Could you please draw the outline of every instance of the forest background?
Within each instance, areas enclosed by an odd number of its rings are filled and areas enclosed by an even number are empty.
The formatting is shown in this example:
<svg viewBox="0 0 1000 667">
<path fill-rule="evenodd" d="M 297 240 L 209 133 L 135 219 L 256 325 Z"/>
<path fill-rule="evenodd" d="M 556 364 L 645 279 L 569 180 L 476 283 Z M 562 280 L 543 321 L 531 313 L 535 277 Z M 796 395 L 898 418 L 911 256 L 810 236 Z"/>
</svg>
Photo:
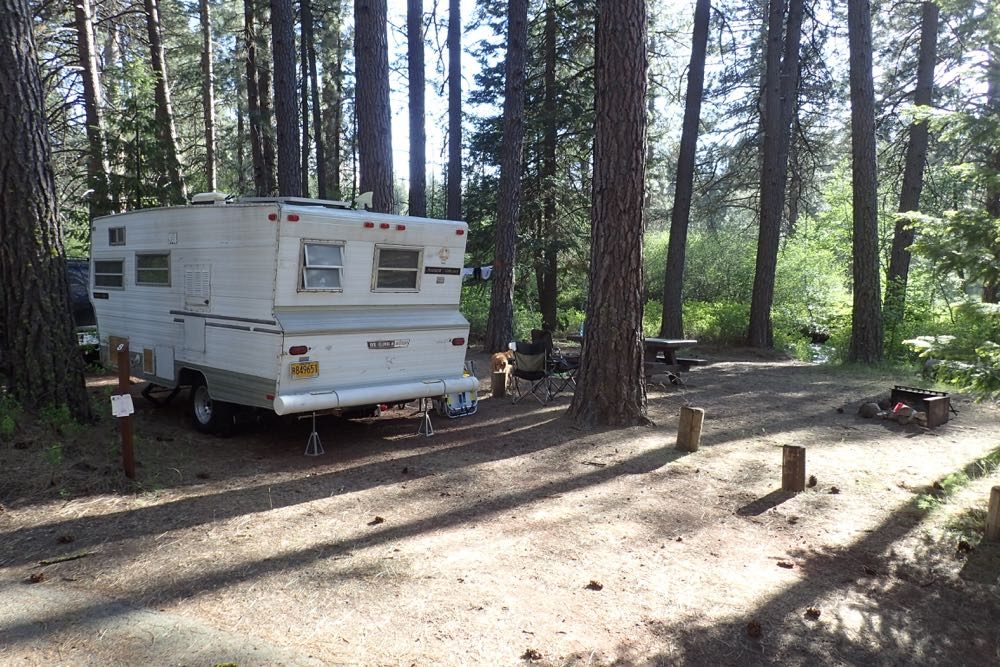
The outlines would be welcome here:
<svg viewBox="0 0 1000 667">
<path fill-rule="evenodd" d="M 500 175 L 505 136 L 511 7 L 502 2 L 390 1 L 382 14 L 388 21 L 358 41 L 356 18 L 380 11 L 379 2 L 331 0 L 289 2 L 146 0 L 55 0 L 33 3 L 59 203 L 68 255 L 86 255 L 91 215 L 184 201 L 190 193 L 217 190 L 236 195 L 292 194 L 351 200 L 367 187 L 358 154 L 388 142 L 390 192 L 377 192 L 377 206 L 402 213 L 466 219 L 470 226 L 467 266 L 493 266 L 498 248 L 497 221 L 511 209 Z M 647 135 L 642 294 L 644 334 L 682 334 L 705 343 L 744 344 L 787 349 L 801 358 L 850 359 L 858 247 L 853 221 L 852 116 L 847 9 L 837 2 L 699 2 L 707 19 L 698 27 L 694 3 L 648 1 Z M 877 232 L 872 250 L 878 262 L 882 348 L 868 360 L 934 357 L 939 378 L 990 392 L 1000 387 L 1000 317 L 996 305 L 1000 280 L 1000 19 L 988 0 L 943 0 L 939 2 L 874 2 L 871 8 L 877 183 Z M 513 335 L 524 338 L 532 327 L 574 333 L 584 327 L 590 261 L 594 132 L 595 8 L 591 2 L 528 1 L 521 126 L 524 138 L 516 175 Z M 668 249 L 678 198 L 683 120 L 697 101 L 690 202 L 684 225 L 680 311 L 668 328 Z M 786 161 L 776 207 L 766 195 L 769 61 L 775 39 L 785 50 L 780 78 Z M 766 217 L 777 232 L 771 303 L 764 306 L 765 333 L 752 335 Z M 486 281 L 469 281 L 462 304 L 475 338 L 487 337 L 493 297 Z M 389 77 L 392 119 L 378 118 L 375 130 L 357 108 L 374 88 L 370 77 Z M 704 45 L 704 87 L 693 99 L 691 81 L 699 32 Z M 298 173 L 279 173 L 277 151 L 298 147 Z M 367 45 L 381 46 L 389 56 L 385 72 L 368 70 Z M 922 134 L 927 145 L 914 153 L 914 137 Z"/>
</svg>

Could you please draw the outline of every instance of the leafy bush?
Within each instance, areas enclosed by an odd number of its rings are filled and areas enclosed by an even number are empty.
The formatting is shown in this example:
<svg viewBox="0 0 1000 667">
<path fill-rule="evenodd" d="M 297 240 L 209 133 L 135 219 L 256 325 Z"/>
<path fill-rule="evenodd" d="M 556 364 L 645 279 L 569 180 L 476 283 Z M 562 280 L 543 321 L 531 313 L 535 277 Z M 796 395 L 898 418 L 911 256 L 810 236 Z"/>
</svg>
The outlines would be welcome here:
<svg viewBox="0 0 1000 667">
<path fill-rule="evenodd" d="M 683 312 L 685 333 L 704 343 L 712 343 L 726 345 L 738 345 L 745 342 L 749 313 L 749 304 L 725 300 L 711 302 L 691 301 L 685 303 Z"/>
<path fill-rule="evenodd" d="M 1000 397 L 1000 345 L 996 341 L 1000 340 L 1000 306 L 967 301 L 951 310 L 952 319 L 949 334 L 927 334 L 903 341 L 903 344 L 914 350 L 919 358 L 925 360 L 925 374 L 938 381 L 972 391 L 983 397 Z"/>
<path fill-rule="evenodd" d="M 0 439 L 5 440 L 12 438 L 16 431 L 21 412 L 19 404 L 4 390 L 0 387 Z"/>
</svg>

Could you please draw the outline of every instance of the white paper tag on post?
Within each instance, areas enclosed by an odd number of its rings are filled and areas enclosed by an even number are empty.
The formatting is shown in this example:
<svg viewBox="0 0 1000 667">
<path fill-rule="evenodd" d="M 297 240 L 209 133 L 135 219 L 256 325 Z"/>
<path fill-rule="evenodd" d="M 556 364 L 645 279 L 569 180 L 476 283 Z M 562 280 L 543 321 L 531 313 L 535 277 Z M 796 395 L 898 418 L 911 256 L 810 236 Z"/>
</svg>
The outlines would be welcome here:
<svg viewBox="0 0 1000 667">
<path fill-rule="evenodd" d="M 124 395 L 111 395 L 112 413 L 114 417 L 119 418 L 129 416 L 134 413 L 134 406 L 131 394 L 126 394 Z"/>
</svg>

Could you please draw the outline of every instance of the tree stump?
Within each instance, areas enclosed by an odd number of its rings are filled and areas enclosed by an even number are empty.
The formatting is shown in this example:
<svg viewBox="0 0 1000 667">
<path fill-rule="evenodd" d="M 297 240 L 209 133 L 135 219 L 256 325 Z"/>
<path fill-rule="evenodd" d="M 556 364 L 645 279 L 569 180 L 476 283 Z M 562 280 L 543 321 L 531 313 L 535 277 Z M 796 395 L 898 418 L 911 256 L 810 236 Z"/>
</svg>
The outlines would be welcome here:
<svg viewBox="0 0 1000 667">
<path fill-rule="evenodd" d="M 1000 541 L 1000 486 L 993 486 L 991 490 L 985 533 L 986 540 L 993 541 Z"/>
<path fill-rule="evenodd" d="M 506 370 L 492 372 L 491 393 L 493 398 L 503 398 L 506 396 L 507 374 Z"/>
<path fill-rule="evenodd" d="M 801 492 L 805 490 L 806 476 L 806 469 L 805 448 L 800 446 L 793 446 L 787 445 L 782 447 L 782 491 L 791 492 Z"/>
<path fill-rule="evenodd" d="M 682 406 L 680 414 L 680 418 L 677 437 L 676 448 L 683 451 L 692 452 L 697 451 L 700 445 L 700 439 L 705 411 L 701 408 L 694 408 Z"/>
</svg>

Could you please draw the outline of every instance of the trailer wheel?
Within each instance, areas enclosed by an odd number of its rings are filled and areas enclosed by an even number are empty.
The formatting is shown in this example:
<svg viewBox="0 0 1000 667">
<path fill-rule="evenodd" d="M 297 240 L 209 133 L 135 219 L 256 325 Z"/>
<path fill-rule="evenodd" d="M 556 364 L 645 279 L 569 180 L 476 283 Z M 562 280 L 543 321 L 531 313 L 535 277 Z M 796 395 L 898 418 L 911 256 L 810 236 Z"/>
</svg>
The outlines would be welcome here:
<svg viewBox="0 0 1000 667">
<path fill-rule="evenodd" d="M 199 377 L 191 386 L 190 395 L 190 405 L 192 421 L 198 431 L 224 437 L 231 434 L 234 423 L 234 416 L 235 412 L 232 404 L 212 399 L 203 378 Z"/>
</svg>

